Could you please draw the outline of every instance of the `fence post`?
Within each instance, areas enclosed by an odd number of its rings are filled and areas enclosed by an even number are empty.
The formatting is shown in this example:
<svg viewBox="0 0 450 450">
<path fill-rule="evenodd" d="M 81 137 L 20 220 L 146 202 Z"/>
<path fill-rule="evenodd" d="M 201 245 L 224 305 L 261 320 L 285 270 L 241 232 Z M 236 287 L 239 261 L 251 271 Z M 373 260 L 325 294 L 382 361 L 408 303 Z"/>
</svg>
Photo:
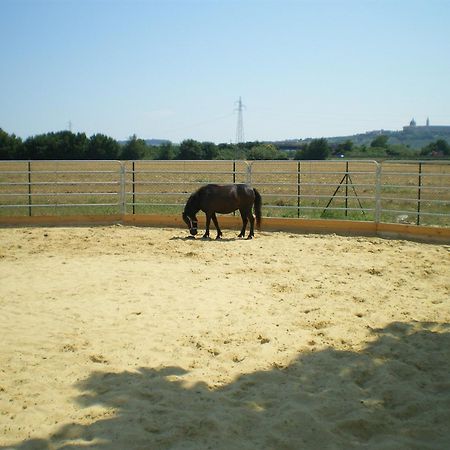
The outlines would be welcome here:
<svg viewBox="0 0 450 450">
<path fill-rule="evenodd" d="M 345 217 L 349 216 L 348 215 L 348 190 L 349 172 L 349 163 L 350 162 L 346 161 L 346 165 L 345 182 Z"/>
<path fill-rule="evenodd" d="M 375 184 L 376 182 L 375 191 L 375 223 L 377 224 L 381 222 L 381 181 L 382 169 L 382 165 L 377 162 L 375 162 L 376 166 L 376 175 Z"/>
<path fill-rule="evenodd" d="M 125 167 L 124 162 L 119 162 L 120 166 L 120 171 L 119 175 L 120 181 L 119 180 L 120 185 L 119 202 L 122 216 L 126 214 L 126 197 L 125 193 L 126 191 L 125 187 L 126 181 L 126 171 Z"/>
<path fill-rule="evenodd" d="M 133 161 L 132 164 L 132 203 L 132 213 L 134 216 L 135 212 L 135 161 Z"/>
<path fill-rule="evenodd" d="M 419 225 L 420 225 L 420 220 L 421 202 L 421 198 L 422 178 L 422 162 L 419 162 L 419 169 L 418 188 L 418 192 L 417 211 L 417 215 L 416 224 Z"/>
<path fill-rule="evenodd" d="M 301 189 L 300 185 L 301 181 L 301 165 L 300 161 L 298 161 L 297 166 L 297 217 L 300 218 L 300 199 Z"/>
<path fill-rule="evenodd" d="M 31 177 L 31 161 L 28 161 L 28 199 L 29 209 L 28 207 L 29 217 L 33 216 L 32 215 L 32 200 Z"/>
<path fill-rule="evenodd" d="M 252 183 L 252 167 L 253 163 L 250 163 L 246 162 L 247 166 L 246 181 L 247 184 L 251 185 Z"/>
</svg>

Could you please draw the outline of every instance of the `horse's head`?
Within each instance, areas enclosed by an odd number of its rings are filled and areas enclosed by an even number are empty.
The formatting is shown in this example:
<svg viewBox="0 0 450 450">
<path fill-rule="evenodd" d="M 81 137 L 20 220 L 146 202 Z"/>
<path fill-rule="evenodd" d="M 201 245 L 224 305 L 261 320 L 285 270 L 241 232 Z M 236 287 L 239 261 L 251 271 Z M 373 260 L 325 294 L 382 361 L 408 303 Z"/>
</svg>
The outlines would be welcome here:
<svg viewBox="0 0 450 450">
<path fill-rule="evenodd" d="M 185 222 L 189 229 L 191 235 L 194 236 L 198 233 L 198 222 L 197 218 L 195 214 L 189 215 L 185 212 L 183 212 L 182 217 L 184 222 Z"/>
</svg>

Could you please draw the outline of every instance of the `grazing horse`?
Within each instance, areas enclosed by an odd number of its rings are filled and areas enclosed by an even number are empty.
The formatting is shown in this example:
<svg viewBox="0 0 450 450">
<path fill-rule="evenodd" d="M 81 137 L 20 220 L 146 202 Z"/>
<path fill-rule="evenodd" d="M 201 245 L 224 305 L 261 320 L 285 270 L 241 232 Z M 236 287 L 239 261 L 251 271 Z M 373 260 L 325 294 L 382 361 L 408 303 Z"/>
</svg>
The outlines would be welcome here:
<svg viewBox="0 0 450 450">
<path fill-rule="evenodd" d="M 254 235 L 254 224 L 256 215 L 256 224 L 258 229 L 260 228 L 261 218 L 261 196 L 257 190 L 245 184 L 237 184 L 225 185 L 209 184 L 200 188 L 190 196 L 186 204 L 182 217 L 189 228 L 191 236 L 197 235 L 198 221 L 196 215 L 199 210 L 203 211 L 206 215 L 206 230 L 203 238 L 209 238 L 210 222 L 212 218 L 217 231 L 217 239 L 221 239 L 222 233 L 217 220 L 216 213 L 227 214 L 235 211 L 239 209 L 242 220 L 242 227 L 239 237 L 244 237 L 247 224 L 250 220 L 250 230 L 247 238 L 251 240 Z M 252 212 L 252 206 L 254 205 L 255 217 Z"/>
</svg>

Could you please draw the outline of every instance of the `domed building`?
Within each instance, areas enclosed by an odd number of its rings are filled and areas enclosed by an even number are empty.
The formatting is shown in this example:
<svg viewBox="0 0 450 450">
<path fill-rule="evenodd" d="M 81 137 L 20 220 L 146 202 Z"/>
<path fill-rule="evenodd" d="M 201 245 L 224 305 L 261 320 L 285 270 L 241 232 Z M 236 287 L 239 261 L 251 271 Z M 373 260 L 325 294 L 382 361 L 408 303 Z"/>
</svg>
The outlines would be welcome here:
<svg viewBox="0 0 450 450">
<path fill-rule="evenodd" d="M 406 132 L 418 132 L 425 131 L 437 133 L 450 133 L 450 126 L 437 125 L 430 125 L 430 121 L 428 117 L 426 120 L 426 125 L 420 126 L 417 125 L 415 120 L 413 117 L 412 119 L 409 124 L 409 125 L 403 127 L 403 131 Z"/>
</svg>

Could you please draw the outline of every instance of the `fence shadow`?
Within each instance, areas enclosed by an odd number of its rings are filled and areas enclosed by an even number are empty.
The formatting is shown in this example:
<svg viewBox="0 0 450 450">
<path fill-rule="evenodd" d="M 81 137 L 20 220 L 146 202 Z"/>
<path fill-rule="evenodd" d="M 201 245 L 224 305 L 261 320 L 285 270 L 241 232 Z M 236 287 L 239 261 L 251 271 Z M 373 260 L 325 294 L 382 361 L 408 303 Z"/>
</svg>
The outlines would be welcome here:
<svg viewBox="0 0 450 450">
<path fill-rule="evenodd" d="M 88 425 L 74 423 L 64 425 L 54 434 L 43 440 L 31 439 L 10 447 L 18 450 L 71 449 L 208 449 L 302 449 L 336 449 L 363 448 L 428 449 L 449 448 L 450 436 L 448 405 L 450 401 L 450 325 L 418 322 L 406 323 L 395 322 L 382 329 L 373 330 L 373 339 L 361 351 L 339 351 L 332 348 L 300 355 L 288 366 L 243 375 L 227 385 L 212 389 L 203 383 L 188 386 L 182 378 L 186 371 L 179 367 L 168 367 L 158 370 L 146 366 L 132 372 L 113 373 L 95 372 L 77 386 L 80 392 L 76 401 L 82 408 L 100 404 L 114 412 Z"/>
</svg>

